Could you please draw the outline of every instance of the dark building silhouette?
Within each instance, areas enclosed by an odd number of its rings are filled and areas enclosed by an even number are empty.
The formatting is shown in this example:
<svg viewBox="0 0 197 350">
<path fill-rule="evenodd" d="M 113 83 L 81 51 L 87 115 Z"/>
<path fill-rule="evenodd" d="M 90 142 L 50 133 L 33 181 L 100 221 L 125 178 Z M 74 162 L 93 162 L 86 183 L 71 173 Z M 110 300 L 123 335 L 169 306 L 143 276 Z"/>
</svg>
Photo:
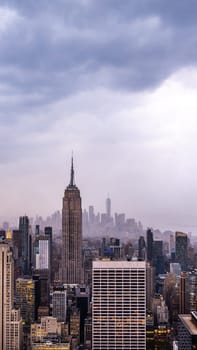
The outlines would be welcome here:
<svg viewBox="0 0 197 350">
<path fill-rule="evenodd" d="M 187 257 L 188 239 L 187 234 L 182 232 L 176 232 L 175 237 L 175 247 L 176 253 L 175 251 L 176 257 L 176 262 L 180 263 L 182 271 L 186 271 L 187 269 Z"/>
<path fill-rule="evenodd" d="M 84 341 L 84 330 L 85 320 L 87 316 L 88 312 L 90 297 L 90 292 L 88 287 L 84 286 L 80 286 L 76 288 L 76 298 L 77 306 L 80 311 L 80 343 L 83 343 Z"/>
<path fill-rule="evenodd" d="M 4 240 L 6 237 L 6 231 L 4 230 L 0 230 L 0 240 Z"/>
<path fill-rule="evenodd" d="M 52 241 L 51 243 L 52 237 L 52 231 L 50 228 L 46 228 L 45 232 L 48 232 L 48 234 L 41 234 L 38 225 L 36 228 L 36 234 L 34 244 L 34 275 L 37 275 L 39 279 L 40 296 L 39 297 L 39 307 L 38 314 L 41 316 L 48 312 L 49 308 L 50 281 L 51 279 L 51 264 L 50 266 L 51 258 L 51 253 L 52 249 L 51 247 Z"/>
<path fill-rule="evenodd" d="M 81 201 L 80 192 L 74 182 L 74 176 L 73 159 L 72 157 L 70 183 L 65 190 L 63 199 L 62 220 L 62 282 L 68 284 L 79 284 L 83 281 L 82 272 L 82 216 Z"/>
<path fill-rule="evenodd" d="M 22 234 L 20 230 L 13 230 L 12 233 L 13 249 L 14 267 L 14 280 L 16 281 L 17 278 L 23 275 L 22 268 Z"/>
<path fill-rule="evenodd" d="M 147 261 L 151 263 L 152 263 L 153 255 L 153 233 L 151 229 L 149 227 L 147 230 Z"/>
<path fill-rule="evenodd" d="M 45 232 L 45 236 L 47 236 L 49 241 L 49 261 L 50 275 L 50 279 L 51 283 L 53 279 L 52 272 L 52 265 L 53 257 L 52 242 L 52 227 L 48 226 L 49 227 L 45 227 L 44 232 Z"/>
<path fill-rule="evenodd" d="M 156 275 L 163 274 L 164 274 L 165 270 L 164 267 L 164 263 L 163 246 L 163 241 L 158 240 L 154 240 L 156 241 L 153 241 L 153 263 L 155 267 L 156 273 Z"/>
<path fill-rule="evenodd" d="M 27 216 L 23 216 L 19 218 L 19 231 L 21 232 L 22 236 L 22 271 L 23 275 L 28 275 L 30 271 L 30 250 L 29 231 L 29 220 Z"/>
<path fill-rule="evenodd" d="M 138 241 L 138 260 L 140 261 L 144 261 L 145 259 L 145 246 L 146 248 L 145 240 L 143 236 L 140 236 L 139 240 Z"/>
</svg>

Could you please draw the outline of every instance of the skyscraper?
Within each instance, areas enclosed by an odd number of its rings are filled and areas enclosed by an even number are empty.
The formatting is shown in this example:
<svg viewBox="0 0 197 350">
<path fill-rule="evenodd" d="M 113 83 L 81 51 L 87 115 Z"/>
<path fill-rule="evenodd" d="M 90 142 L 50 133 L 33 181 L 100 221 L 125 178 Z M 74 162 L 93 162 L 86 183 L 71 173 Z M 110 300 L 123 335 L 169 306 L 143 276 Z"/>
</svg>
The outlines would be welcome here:
<svg viewBox="0 0 197 350">
<path fill-rule="evenodd" d="M 16 281 L 16 292 L 15 299 L 16 307 L 20 309 L 21 315 L 26 325 L 30 325 L 30 323 L 35 321 L 35 287 L 36 281 L 30 278 L 18 278 Z"/>
<path fill-rule="evenodd" d="M 106 212 L 108 219 L 111 217 L 111 199 L 108 197 L 106 200 Z"/>
<path fill-rule="evenodd" d="M 176 258 L 176 262 L 180 263 L 182 271 L 186 271 L 187 269 L 187 255 L 188 241 L 187 234 L 182 232 L 176 232 L 175 241 Z"/>
<path fill-rule="evenodd" d="M 93 261 L 93 282 L 92 317 L 92 350 L 121 350 L 125 349 L 132 350 L 146 350 L 146 266 L 144 261 Z"/>
<path fill-rule="evenodd" d="M 151 263 L 152 263 L 153 255 L 153 233 L 151 229 L 149 227 L 147 230 L 147 261 Z"/>
<path fill-rule="evenodd" d="M 13 258 L 12 253 L 8 244 L 4 243 L 0 243 L 0 350 L 22 350 L 22 321 L 19 310 L 15 310 L 13 306 L 14 302 L 14 273 Z"/>
<path fill-rule="evenodd" d="M 50 285 L 51 269 L 50 261 L 51 251 L 51 235 L 47 234 L 41 234 L 39 230 L 39 225 L 36 229 L 36 234 L 34 244 L 34 274 L 39 276 L 40 294 L 39 307 L 38 314 L 41 315 L 45 315 L 49 306 Z"/>
<path fill-rule="evenodd" d="M 68 284 L 80 284 L 82 281 L 82 217 L 82 213 L 80 192 L 74 182 L 74 174 L 73 159 L 72 157 L 71 167 L 71 171 L 70 182 L 65 190 L 63 199 L 62 220 L 62 282 Z"/>
<path fill-rule="evenodd" d="M 24 216 L 19 218 L 19 231 L 21 232 L 22 236 L 22 269 L 23 275 L 27 275 L 29 274 L 30 264 L 30 250 L 29 231 L 29 220 L 27 216 Z"/>
</svg>

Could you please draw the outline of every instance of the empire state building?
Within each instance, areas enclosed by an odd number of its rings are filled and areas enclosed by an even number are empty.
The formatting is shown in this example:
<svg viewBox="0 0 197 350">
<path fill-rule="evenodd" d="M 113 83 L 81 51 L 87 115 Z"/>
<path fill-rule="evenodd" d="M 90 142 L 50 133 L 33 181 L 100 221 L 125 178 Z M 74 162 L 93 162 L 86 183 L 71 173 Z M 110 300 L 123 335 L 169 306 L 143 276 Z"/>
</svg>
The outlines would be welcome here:
<svg viewBox="0 0 197 350">
<path fill-rule="evenodd" d="M 62 217 L 62 282 L 66 284 L 80 284 L 82 281 L 82 213 L 80 192 L 74 182 L 74 174 L 73 159 L 72 157 L 71 167 L 71 171 L 70 182 L 64 192 L 63 202 Z"/>
</svg>

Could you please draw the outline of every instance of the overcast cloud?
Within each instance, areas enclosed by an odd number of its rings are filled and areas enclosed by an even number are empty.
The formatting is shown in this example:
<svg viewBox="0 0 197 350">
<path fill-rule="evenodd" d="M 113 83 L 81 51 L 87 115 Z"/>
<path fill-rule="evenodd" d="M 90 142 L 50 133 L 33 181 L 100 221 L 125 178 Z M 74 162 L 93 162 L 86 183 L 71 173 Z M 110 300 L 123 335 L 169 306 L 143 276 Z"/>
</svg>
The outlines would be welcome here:
<svg viewBox="0 0 197 350">
<path fill-rule="evenodd" d="M 62 206 L 63 191 L 69 180 L 70 155 L 73 149 L 76 172 L 76 182 L 80 189 L 84 208 L 93 203 L 99 211 L 104 210 L 104 201 L 108 193 L 112 199 L 113 211 L 126 212 L 128 216 L 141 220 L 147 226 L 188 230 L 190 225 L 194 226 L 193 231 L 197 232 L 196 208 L 197 194 L 196 176 L 197 170 L 196 148 L 197 120 L 196 116 L 197 106 L 197 24 L 196 20 L 197 0 L 141 0 L 55 0 L 1 1 L 0 8 L 0 129 L 1 217 L 27 214 L 31 216 L 37 213 L 45 216 Z"/>
</svg>

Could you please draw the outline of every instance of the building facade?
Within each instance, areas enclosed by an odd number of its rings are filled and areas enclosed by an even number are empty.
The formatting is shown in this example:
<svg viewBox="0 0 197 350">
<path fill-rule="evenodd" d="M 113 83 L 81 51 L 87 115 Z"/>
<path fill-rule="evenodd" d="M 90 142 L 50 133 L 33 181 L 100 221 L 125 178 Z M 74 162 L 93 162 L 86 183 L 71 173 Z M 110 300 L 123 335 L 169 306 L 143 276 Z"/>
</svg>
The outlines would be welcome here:
<svg viewBox="0 0 197 350">
<path fill-rule="evenodd" d="M 19 231 L 21 232 L 22 238 L 22 269 L 23 275 L 28 275 L 30 271 L 30 246 L 29 227 L 29 220 L 27 216 L 23 216 L 19 218 Z"/>
<path fill-rule="evenodd" d="M 16 281 L 16 294 L 15 298 L 16 306 L 21 309 L 20 310 L 22 318 L 26 325 L 30 325 L 30 323 L 35 321 L 35 283 L 37 282 L 30 278 L 18 278 Z"/>
<path fill-rule="evenodd" d="M 19 310 L 15 310 L 13 306 L 14 296 L 14 269 L 13 258 L 12 253 L 8 244 L 4 243 L 0 243 L 0 350 L 21 350 L 22 346 L 22 321 Z"/>
<path fill-rule="evenodd" d="M 93 261 L 93 282 L 92 319 L 92 350 L 120 350 L 125 349 L 146 350 L 146 266 L 145 262 L 131 261 L 101 261 Z"/>
<path fill-rule="evenodd" d="M 67 306 L 67 291 L 62 288 L 63 289 L 53 291 L 52 294 L 52 316 L 57 318 L 58 321 L 62 322 L 66 322 Z"/>
<path fill-rule="evenodd" d="M 187 271 L 187 262 L 188 258 L 187 255 L 188 241 L 187 234 L 182 232 L 176 232 L 175 239 L 175 247 L 176 253 L 175 251 L 176 261 L 178 263 L 180 263 L 182 271 Z"/>
<path fill-rule="evenodd" d="M 79 284 L 83 282 L 82 271 L 82 213 L 80 191 L 74 183 L 74 176 L 73 159 L 72 159 L 70 183 L 65 190 L 63 199 L 62 220 L 62 282 L 66 284 Z"/>
</svg>

